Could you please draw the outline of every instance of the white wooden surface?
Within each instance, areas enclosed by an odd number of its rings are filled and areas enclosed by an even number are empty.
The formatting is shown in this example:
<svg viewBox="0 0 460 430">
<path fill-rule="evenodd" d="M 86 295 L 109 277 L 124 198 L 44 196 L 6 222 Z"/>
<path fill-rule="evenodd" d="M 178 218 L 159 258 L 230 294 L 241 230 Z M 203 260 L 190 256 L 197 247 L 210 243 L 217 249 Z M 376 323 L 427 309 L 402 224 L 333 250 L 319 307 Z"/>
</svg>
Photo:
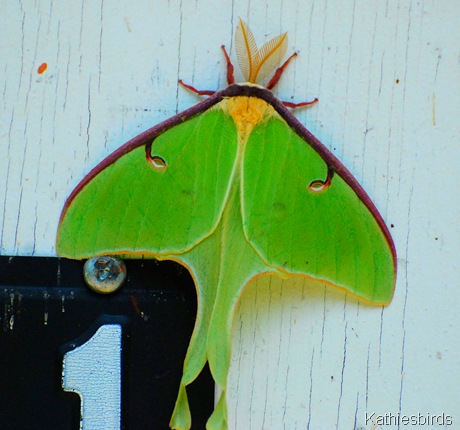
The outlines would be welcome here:
<svg viewBox="0 0 460 430">
<path fill-rule="evenodd" d="M 288 30 L 290 50 L 300 54 L 275 91 L 282 99 L 300 101 L 318 96 L 320 103 L 310 109 L 296 111 L 298 118 L 344 162 L 367 190 L 391 228 L 398 253 L 399 273 L 393 304 L 384 309 L 366 306 L 340 292 L 296 281 L 289 287 L 274 277 L 268 285 L 252 285 L 245 294 L 235 320 L 234 345 L 229 392 L 231 430 L 425 428 L 408 425 L 381 426 L 366 422 L 366 414 L 451 415 L 454 424 L 431 428 L 460 428 L 460 338 L 459 334 L 460 280 L 460 186 L 460 1 L 393 0 L 379 1 L 357 0 L 237 0 L 222 2 L 207 0 L 30 1 L 2 0 L 0 7 L 0 72 L 1 76 L 0 147 L 0 253 L 6 255 L 54 255 L 56 227 L 64 199 L 87 171 L 129 138 L 195 103 L 198 99 L 177 86 L 178 77 L 204 90 L 225 87 L 225 71 L 219 46 L 224 42 L 233 55 L 233 37 L 238 15 L 247 20 L 260 42 Z M 49 67 L 41 76 L 36 69 L 45 61 Z"/>
</svg>

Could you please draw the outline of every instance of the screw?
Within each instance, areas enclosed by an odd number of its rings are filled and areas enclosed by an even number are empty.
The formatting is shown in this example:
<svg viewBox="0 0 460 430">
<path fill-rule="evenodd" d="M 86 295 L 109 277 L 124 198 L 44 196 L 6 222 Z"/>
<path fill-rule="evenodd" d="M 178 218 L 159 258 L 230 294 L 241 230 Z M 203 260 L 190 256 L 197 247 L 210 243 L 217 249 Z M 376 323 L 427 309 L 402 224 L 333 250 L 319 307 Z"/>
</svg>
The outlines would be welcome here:
<svg viewBox="0 0 460 430">
<path fill-rule="evenodd" d="M 120 258 L 109 256 L 92 257 L 86 261 L 84 267 L 84 278 L 89 288 L 98 293 L 103 294 L 113 293 L 121 287 L 125 280 L 127 275 L 125 263 Z"/>
</svg>

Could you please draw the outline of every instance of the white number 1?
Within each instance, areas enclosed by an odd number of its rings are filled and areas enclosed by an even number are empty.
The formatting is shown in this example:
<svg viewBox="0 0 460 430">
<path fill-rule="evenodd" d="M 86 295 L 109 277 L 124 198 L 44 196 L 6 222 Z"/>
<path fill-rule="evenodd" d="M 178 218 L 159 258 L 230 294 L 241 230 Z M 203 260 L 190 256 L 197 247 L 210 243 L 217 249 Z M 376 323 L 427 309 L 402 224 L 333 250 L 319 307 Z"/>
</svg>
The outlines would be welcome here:
<svg viewBox="0 0 460 430">
<path fill-rule="evenodd" d="M 122 329 L 120 324 L 107 324 L 101 326 L 93 336 L 85 343 L 66 353 L 63 360 L 62 386 L 65 391 L 75 392 L 80 396 L 81 408 L 81 415 L 80 430 L 115 430 L 120 429 L 121 409 L 121 355 Z"/>
</svg>

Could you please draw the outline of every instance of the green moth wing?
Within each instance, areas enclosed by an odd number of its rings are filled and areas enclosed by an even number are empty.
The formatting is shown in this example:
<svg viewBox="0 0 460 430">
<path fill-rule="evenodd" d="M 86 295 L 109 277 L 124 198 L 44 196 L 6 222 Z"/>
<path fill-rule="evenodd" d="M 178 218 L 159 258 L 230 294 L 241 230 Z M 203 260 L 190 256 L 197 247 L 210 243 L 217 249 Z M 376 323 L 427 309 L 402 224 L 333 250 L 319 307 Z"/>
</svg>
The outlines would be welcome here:
<svg viewBox="0 0 460 430">
<path fill-rule="evenodd" d="M 153 148 L 143 146 L 132 148 L 130 143 L 97 167 L 82 183 L 68 200 L 60 224 L 57 245 L 58 254 L 72 258 L 83 258 L 101 254 L 144 254 L 158 257 L 163 254 L 181 253 L 201 240 L 214 229 L 219 219 L 228 190 L 229 180 L 235 162 L 237 142 L 235 126 L 232 121 L 215 110 L 211 110 L 188 121 L 180 122 L 157 137 Z M 154 150 L 159 164 L 155 165 L 155 160 L 149 153 Z"/>
<path fill-rule="evenodd" d="M 287 273 L 303 275 L 324 281 L 335 286 L 345 289 L 370 302 L 385 304 L 391 300 L 395 278 L 395 268 L 391 243 L 386 228 L 377 211 L 360 186 L 347 174 L 343 178 L 328 161 L 333 160 L 330 153 L 319 153 L 310 143 L 309 136 L 299 135 L 279 114 L 275 114 L 255 128 L 249 138 L 244 157 L 243 193 L 244 221 L 247 237 L 267 263 Z"/>
</svg>

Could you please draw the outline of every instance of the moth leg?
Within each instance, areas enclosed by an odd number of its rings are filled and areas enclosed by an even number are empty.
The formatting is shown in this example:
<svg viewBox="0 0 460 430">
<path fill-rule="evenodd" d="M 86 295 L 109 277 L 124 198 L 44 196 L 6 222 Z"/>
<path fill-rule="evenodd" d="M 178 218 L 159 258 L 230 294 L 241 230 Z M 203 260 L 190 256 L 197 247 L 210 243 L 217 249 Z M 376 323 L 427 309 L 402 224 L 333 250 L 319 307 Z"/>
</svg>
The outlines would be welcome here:
<svg viewBox="0 0 460 430">
<path fill-rule="evenodd" d="M 266 87 L 266 88 L 270 90 L 274 88 L 277 84 L 279 81 L 282 74 L 288 65 L 297 55 L 297 53 L 293 53 L 275 72 L 273 76 L 268 83 Z"/>
<path fill-rule="evenodd" d="M 318 102 L 318 98 L 316 98 L 313 100 L 308 102 L 304 102 L 296 103 L 285 101 L 282 102 L 284 106 L 291 108 L 297 108 L 306 106 L 311 105 L 317 102 Z"/>
<path fill-rule="evenodd" d="M 192 86 L 184 83 L 181 79 L 178 80 L 179 84 L 180 84 L 185 88 L 194 93 L 200 96 L 209 96 L 214 94 L 216 92 L 212 90 L 199 90 Z"/>
<path fill-rule="evenodd" d="M 228 85 L 234 84 L 235 83 L 234 74 L 234 67 L 232 63 L 226 50 L 224 45 L 222 45 L 221 48 L 224 54 L 226 60 L 227 66 L 227 79 Z"/>
<path fill-rule="evenodd" d="M 296 51 L 276 70 L 273 76 L 267 84 L 266 88 L 270 90 L 276 86 L 280 79 L 282 74 L 288 65 L 297 55 Z M 314 100 L 306 102 L 295 103 L 291 102 L 283 101 L 283 105 L 290 108 L 297 108 L 306 106 L 311 105 L 319 101 L 316 97 Z"/>
</svg>

